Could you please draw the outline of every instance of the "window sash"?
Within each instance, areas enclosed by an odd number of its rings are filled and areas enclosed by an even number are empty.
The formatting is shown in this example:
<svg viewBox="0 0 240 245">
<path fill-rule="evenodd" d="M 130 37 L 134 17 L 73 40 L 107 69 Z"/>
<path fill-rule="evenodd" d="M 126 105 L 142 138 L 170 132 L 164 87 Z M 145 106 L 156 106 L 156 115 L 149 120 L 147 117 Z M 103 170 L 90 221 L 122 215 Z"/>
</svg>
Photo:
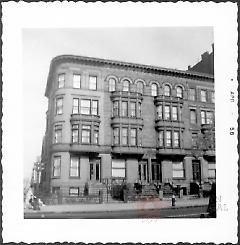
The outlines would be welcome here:
<svg viewBox="0 0 240 245">
<path fill-rule="evenodd" d="M 81 102 L 81 107 L 80 105 L 81 109 L 79 110 L 81 110 L 81 114 L 90 115 L 91 109 L 91 102 L 90 100 L 86 100 L 82 99 Z"/>
<path fill-rule="evenodd" d="M 54 143 L 61 143 L 62 139 L 62 129 L 58 129 L 60 128 L 56 129 L 55 127 L 55 132 Z"/>
<path fill-rule="evenodd" d="M 190 121 L 192 124 L 196 124 L 196 118 L 197 120 L 196 115 L 196 110 L 190 110 Z"/>
<path fill-rule="evenodd" d="M 79 99 L 77 98 L 73 98 L 73 108 L 72 113 L 75 114 L 79 114 Z"/>
<path fill-rule="evenodd" d="M 123 117 L 127 117 L 128 115 L 128 103 L 124 101 L 122 103 L 122 115 Z"/>
<path fill-rule="evenodd" d="M 163 118 L 163 105 L 161 104 L 162 105 L 158 105 L 157 108 L 157 118 L 162 120 Z"/>
<path fill-rule="evenodd" d="M 165 106 L 164 111 L 165 116 L 165 120 L 170 120 L 170 106 Z"/>
<path fill-rule="evenodd" d="M 159 146 L 162 147 L 164 146 L 164 131 L 159 131 Z"/>
<path fill-rule="evenodd" d="M 134 102 L 130 102 L 130 116 L 132 117 L 136 117 L 136 103 Z"/>
<path fill-rule="evenodd" d="M 184 178 L 184 166 L 183 162 L 177 162 L 179 163 L 174 162 L 176 163 L 172 163 L 172 167 L 173 171 L 172 174 L 173 172 L 173 178 Z"/>
<path fill-rule="evenodd" d="M 183 98 L 183 89 L 181 87 L 177 87 L 177 97 L 179 98 Z"/>
<path fill-rule="evenodd" d="M 70 162 L 70 177 L 79 177 L 80 175 L 80 159 L 77 157 L 71 157 Z"/>
<path fill-rule="evenodd" d="M 167 147 L 171 147 L 172 142 L 172 138 L 171 131 L 166 131 L 166 145 Z"/>
<path fill-rule="evenodd" d="M 82 143 L 86 143 L 89 144 L 90 142 L 90 134 L 91 136 L 90 131 L 89 129 L 82 129 Z"/>
<path fill-rule="evenodd" d="M 119 101 L 114 101 L 113 104 L 113 116 L 118 116 L 119 114 Z"/>
<path fill-rule="evenodd" d="M 126 128 L 122 128 L 122 145 L 127 145 L 128 143 L 128 129 Z"/>
<path fill-rule="evenodd" d="M 124 81 L 123 83 L 123 87 L 122 91 L 127 92 L 129 92 L 130 86 L 130 85 L 129 81 Z"/>
<path fill-rule="evenodd" d="M 206 102 L 207 100 L 206 101 L 207 94 L 205 90 L 201 90 L 201 102 Z"/>
<path fill-rule="evenodd" d="M 177 121 L 178 119 L 177 107 L 175 106 L 173 106 L 172 109 L 172 120 Z"/>
<path fill-rule="evenodd" d="M 117 160 L 112 160 L 112 177 L 120 177 L 125 178 L 126 176 L 126 164 L 125 160 L 115 159 Z"/>
<path fill-rule="evenodd" d="M 201 111 L 201 124 L 206 124 L 206 112 L 205 111 Z"/>
<path fill-rule="evenodd" d="M 170 86 L 166 85 L 165 85 L 164 88 L 164 96 L 170 96 L 170 89 L 171 91 Z"/>
<path fill-rule="evenodd" d="M 98 101 L 97 100 L 93 100 L 92 103 L 92 109 L 91 114 L 94 115 L 98 115 Z"/>
<path fill-rule="evenodd" d="M 56 114 L 58 115 L 63 113 L 63 99 L 61 98 L 57 98 L 56 101 Z"/>
<path fill-rule="evenodd" d="M 196 90 L 194 89 L 190 89 L 189 92 L 189 100 L 194 101 L 196 100 Z"/>
<path fill-rule="evenodd" d="M 118 145 L 119 143 L 119 128 L 114 128 L 113 133 L 113 137 L 114 139 L 113 140 L 115 145 Z"/>
<path fill-rule="evenodd" d="M 214 103 L 215 103 L 215 92 L 213 90 L 211 93 L 211 102 Z"/>
<path fill-rule="evenodd" d="M 130 132 L 130 141 L 131 145 L 136 146 L 137 142 L 137 130 L 135 129 L 131 129 Z"/>
<path fill-rule="evenodd" d="M 213 113 L 211 112 L 206 112 L 206 123 L 208 124 L 212 124 L 213 122 Z"/>
<path fill-rule="evenodd" d="M 63 88 L 64 87 L 65 79 L 65 74 L 59 74 L 58 77 L 58 88 Z"/>
<path fill-rule="evenodd" d="M 138 82 L 137 85 L 137 92 L 143 94 L 143 87 L 144 87 L 142 82 Z"/>
<path fill-rule="evenodd" d="M 72 129 L 72 143 L 78 143 L 79 137 L 79 130 L 77 129 Z"/>
<path fill-rule="evenodd" d="M 197 147 L 197 141 L 198 135 L 196 133 L 192 133 L 192 145 L 193 147 Z"/>
<path fill-rule="evenodd" d="M 73 74 L 73 88 L 79 88 L 80 90 L 81 84 L 81 75 L 79 74 Z"/>
<path fill-rule="evenodd" d="M 54 157 L 53 162 L 53 177 L 60 177 L 61 160 L 61 157 L 57 156 L 59 157 Z"/>
<path fill-rule="evenodd" d="M 151 86 L 151 95 L 153 96 L 157 96 L 157 86 L 154 82 Z"/>
<path fill-rule="evenodd" d="M 180 133 L 175 131 L 174 134 L 174 145 L 175 147 L 179 147 L 180 145 Z"/>
<path fill-rule="evenodd" d="M 112 92 L 116 90 L 116 83 L 115 79 L 111 78 L 109 80 L 109 91 Z"/>
<path fill-rule="evenodd" d="M 94 130 L 94 142 L 95 144 L 99 144 L 99 131 L 98 130 Z"/>
<path fill-rule="evenodd" d="M 89 90 L 97 90 L 97 77 L 95 76 L 89 76 Z"/>
<path fill-rule="evenodd" d="M 79 188 L 77 187 L 70 187 L 69 190 L 69 196 L 79 196 Z"/>
</svg>

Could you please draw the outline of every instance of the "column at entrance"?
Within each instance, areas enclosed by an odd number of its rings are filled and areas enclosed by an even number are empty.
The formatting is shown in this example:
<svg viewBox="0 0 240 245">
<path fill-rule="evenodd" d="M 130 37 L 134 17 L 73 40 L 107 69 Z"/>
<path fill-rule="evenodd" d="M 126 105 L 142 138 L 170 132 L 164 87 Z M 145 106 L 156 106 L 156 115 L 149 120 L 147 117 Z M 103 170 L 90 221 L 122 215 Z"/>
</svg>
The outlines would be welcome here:
<svg viewBox="0 0 240 245">
<path fill-rule="evenodd" d="M 151 156 L 148 156 L 148 160 L 147 158 L 148 162 L 148 182 L 152 182 L 152 174 L 151 161 Z"/>
</svg>

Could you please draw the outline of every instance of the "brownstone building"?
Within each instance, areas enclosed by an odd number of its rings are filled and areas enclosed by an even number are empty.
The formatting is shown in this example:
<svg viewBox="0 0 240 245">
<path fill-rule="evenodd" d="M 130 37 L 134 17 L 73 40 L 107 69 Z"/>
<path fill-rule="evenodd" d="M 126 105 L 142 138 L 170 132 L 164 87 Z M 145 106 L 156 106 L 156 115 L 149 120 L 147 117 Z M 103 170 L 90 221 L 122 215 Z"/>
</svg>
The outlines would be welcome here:
<svg viewBox="0 0 240 245">
<path fill-rule="evenodd" d="M 51 63 L 45 95 L 48 99 L 48 106 L 46 128 L 42 152 L 42 161 L 45 165 L 42 175 L 41 187 L 43 191 L 51 193 L 59 191 L 64 195 L 76 196 L 81 194 L 87 182 L 90 190 L 100 188 L 106 180 L 123 179 L 128 183 L 132 184 L 137 182 L 146 185 L 156 182 L 161 184 L 169 183 L 173 186 L 181 185 L 185 194 L 194 193 L 194 185 L 204 185 L 215 180 L 216 169 L 215 160 L 214 137 L 211 144 L 208 133 L 214 131 L 214 79 L 212 75 L 150 66 L 95 58 L 69 55 L 62 55 L 54 58 Z"/>
</svg>

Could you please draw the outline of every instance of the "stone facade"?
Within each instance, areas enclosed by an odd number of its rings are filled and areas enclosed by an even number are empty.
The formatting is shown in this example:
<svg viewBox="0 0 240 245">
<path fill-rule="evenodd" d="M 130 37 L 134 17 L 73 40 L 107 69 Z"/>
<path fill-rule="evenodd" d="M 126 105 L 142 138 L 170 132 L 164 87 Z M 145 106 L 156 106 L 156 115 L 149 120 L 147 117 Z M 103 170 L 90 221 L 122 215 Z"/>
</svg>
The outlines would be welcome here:
<svg viewBox="0 0 240 245">
<path fill-rule="evenodd" d="M 214 119 L 214 76 L 149 66 L 80 56 L 63 55 L 54 58 L 51 63 L 45 95 L 48 99 L 48 105 L 46 129 L 42 151 L 42 161 L 45 167 L 42 173 L 41 187 L 44 192 L 48 193 L 59 192 L 64 195 L 76 196 L 83 193 L 86 182 L 92 188 L 106 182 L 106 179 L 123 179 L 132 184 L 138 182 L 147 185 L 154 182 L 169 183 L 173 186 L 179 185 L 185 189 L 184 194 L 194 193 L 194 185 L 203 185 L 215 180 L 215 149 L 201 149 L 198 142 L 201 135 L 201 129 L 206 124 L 213 127 Z"/>
</svg>

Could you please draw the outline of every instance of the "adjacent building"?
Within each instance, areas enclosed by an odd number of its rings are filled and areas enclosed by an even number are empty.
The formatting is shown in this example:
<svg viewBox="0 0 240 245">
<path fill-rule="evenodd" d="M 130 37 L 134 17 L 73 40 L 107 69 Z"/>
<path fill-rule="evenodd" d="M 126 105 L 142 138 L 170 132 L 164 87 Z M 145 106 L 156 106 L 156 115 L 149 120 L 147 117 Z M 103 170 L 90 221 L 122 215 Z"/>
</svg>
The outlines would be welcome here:
<svg viewBox="0 0 240 245">
<path fill-rule="evenodd" d="M 43 143 L 42 160 L 45 166 L 42 172 L 41 189 L 47 193 L 54 193 L 59 192 L 63 195 L 77 196 L 82 193 L 87 182 L 90 188 L 100 188 L 108 181 L 123 179 L 128 183 L 133 184 L 137 182 L 146 185 L 157 182 L 161 184 L 168 183 L 174 186 L 179 185 L 183 188 L 185 194 L 194 193 L 195 185 L 203 185 L 215 181 L 216 173 L 214 136 L 212 143 L 208 138 L 208 132 L 214 131 L 214 77 L 211 75 L 124 62 L 71 55 L 62 55 L 54 58 L 51 63 L 45 95 L 48 99 L 48 110 L 46 114 L 46 131 Z M 209 142 L 207 147 L 204 142 Z"/>
</svg>

